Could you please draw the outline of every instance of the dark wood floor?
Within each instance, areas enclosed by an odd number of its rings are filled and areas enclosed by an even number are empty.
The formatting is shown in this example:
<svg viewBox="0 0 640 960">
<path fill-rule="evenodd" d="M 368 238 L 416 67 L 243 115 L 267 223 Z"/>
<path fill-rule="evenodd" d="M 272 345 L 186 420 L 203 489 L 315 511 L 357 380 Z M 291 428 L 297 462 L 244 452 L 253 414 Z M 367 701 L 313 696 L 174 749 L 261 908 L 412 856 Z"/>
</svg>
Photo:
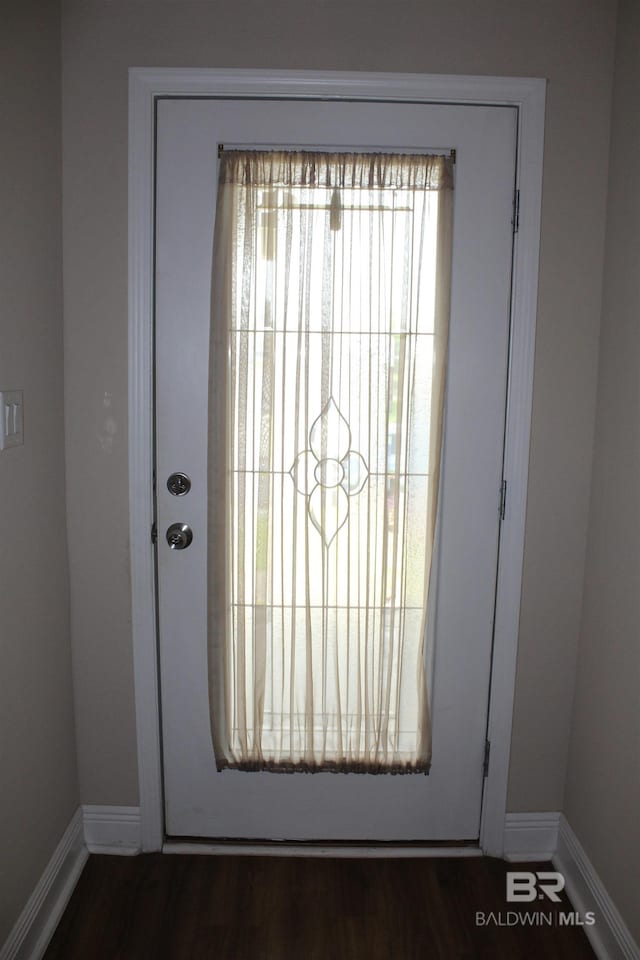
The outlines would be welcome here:
<svg viewBox="0 0 640 960">
<path fill-rule="evenodd" d="M 476 925 L 476 912 L 493 913 L 506 923 L 507 911 L 557 913 L 572 910 L 567 900 L 555 906 L 548 902 L 507 904 L 505 900 L 505 872 L 515 866 L 487 858 L 449 859 L 334 859 L 152 855 L 129 858 L 91 856 L 45 956 L 45 960 L 359 960 L 494 960 L 499 957 L 508 960 L 594 960 L 582 928 Z M 545 869 L 545 865 L 525 864 L 520 869 Z"/>
</svg>

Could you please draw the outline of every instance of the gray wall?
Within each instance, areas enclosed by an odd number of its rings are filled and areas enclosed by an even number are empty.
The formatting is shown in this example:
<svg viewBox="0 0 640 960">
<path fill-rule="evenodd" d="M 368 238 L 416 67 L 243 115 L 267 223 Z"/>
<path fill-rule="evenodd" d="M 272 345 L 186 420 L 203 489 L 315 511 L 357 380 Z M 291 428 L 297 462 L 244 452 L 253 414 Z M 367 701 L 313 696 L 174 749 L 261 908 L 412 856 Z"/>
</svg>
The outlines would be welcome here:
<svg viewBox="0 0 640 960">
<path fill-rule="evenodd" d="M 64 260 L 66 347 L 67 483 L 72 591 L 72 622 L 81 791 L 83 802 L 135 804 L 138 798 L 127 532 L 127 67 L 132 66 L 265 67 L 539 76 L 549 78 L 538 329 L 523 602 L 509 800 L 510 810 L 559 810 L 562 804 L 582 592 L 593 436 L 616 0 L 395 0 L 318 0 L 312 4 L 294 0 L 246 0 L 242 3 L 148 0 L 63 0 Z M 106 410 L 118 426 L 112 445 L 103 444 Z"/>
<path fill-rule="evenodd" d="M 636 939 L 640 943 L 639 877 L 640 845 L 640 508 L 640 202 L 640 115 L 637 108 L 640 91 L 640 7 L 636 0 L 623 0 L 620 7 L 613 114 L 604 292 L 595 451 L 584 600 L 571 744 L 568 767 L 565 814 Z"/>
<path fill-rule="evenodd" d="M 60 31 L 58 4 L 49 0 L 4 0 L 0 17 L 0 115 L 3 119 L 0 158 L 0 389 L 23 389 L 25 408 L 25 446 L 0 452 L 0 492 L 2 547 L 0 554 L 0 840 L 2 867 L 0 871 L 0 946 L 6 938 L 78 805 L 71 681 L 68 580 L 65 526 L 61 254 Z"/>
</svg>

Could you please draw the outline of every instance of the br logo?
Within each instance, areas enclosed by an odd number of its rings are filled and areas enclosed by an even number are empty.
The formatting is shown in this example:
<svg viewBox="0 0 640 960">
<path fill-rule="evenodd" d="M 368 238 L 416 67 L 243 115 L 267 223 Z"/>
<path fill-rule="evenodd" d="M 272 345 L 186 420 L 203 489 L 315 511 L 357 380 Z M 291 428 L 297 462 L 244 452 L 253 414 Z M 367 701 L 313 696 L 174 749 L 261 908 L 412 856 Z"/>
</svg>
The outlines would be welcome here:
<svg viewBox="0 0 640 960">
<path fill-rule="evenodd" d="M 560 902 L 561 898 L 558 894 L 564 889 L 565 881 L 561 873 L 553 871 L 532 872 L 524 871 L 509 871 L 506 875 L 506 898 L 508 902 L 529 902 L 546 898 L 554 902 Z"/>
</svg>

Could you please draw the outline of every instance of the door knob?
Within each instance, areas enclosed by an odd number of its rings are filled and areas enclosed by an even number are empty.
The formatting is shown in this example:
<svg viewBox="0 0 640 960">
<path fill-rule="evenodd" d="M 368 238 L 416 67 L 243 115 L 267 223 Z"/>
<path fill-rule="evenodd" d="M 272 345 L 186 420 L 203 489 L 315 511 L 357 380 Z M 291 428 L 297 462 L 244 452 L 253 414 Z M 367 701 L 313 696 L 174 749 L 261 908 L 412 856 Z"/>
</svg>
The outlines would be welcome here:
<svg viewBox="0 0 640 960">
<path fill-rule="evenodd" d="M 166 540 L 172 550 L 184 550 L 190 545 L 193 539 L 193 535 L 192 530 L 188 524 L 180 523 L 173 523 L 168 528 L 166 532 Z"/>
</svg>

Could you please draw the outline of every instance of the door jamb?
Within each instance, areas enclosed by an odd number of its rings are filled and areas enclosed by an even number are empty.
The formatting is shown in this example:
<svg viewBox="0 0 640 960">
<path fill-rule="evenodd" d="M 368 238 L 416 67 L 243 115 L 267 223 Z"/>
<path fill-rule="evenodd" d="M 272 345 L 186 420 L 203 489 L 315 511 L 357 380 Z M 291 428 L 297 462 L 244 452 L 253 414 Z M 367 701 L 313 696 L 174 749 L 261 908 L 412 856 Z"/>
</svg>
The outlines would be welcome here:
<svg viewBox="0 0 640 960">
<path fill-rule="evenodd" d="M 230 96 L 253 98 L 378 100 L 514 106 L 518 109 L 518 141 L 516 186 L 519 191 L 519 228 L 514 237 L 511 331 L 503 477 L 508 483 L 508 504 L 501 526 L 487 739 L 491 742 L 491 758 L 483 793 L 480 845 L 485 855 L 503 856 L 505 820 L 522 576 L 532 400 L 538 276 L 546 81 L 542 79 L 404 74 L 154 68 L 129 69 L 129 248 L 128 315 L 129 487 L 132 624 L 142 850 L 162 850 L 164 837 L 155 571 L 151 533 L 153 517 L 153 252 L 155 105 L 158 96 L 195 97 Z"/>
</svg>

